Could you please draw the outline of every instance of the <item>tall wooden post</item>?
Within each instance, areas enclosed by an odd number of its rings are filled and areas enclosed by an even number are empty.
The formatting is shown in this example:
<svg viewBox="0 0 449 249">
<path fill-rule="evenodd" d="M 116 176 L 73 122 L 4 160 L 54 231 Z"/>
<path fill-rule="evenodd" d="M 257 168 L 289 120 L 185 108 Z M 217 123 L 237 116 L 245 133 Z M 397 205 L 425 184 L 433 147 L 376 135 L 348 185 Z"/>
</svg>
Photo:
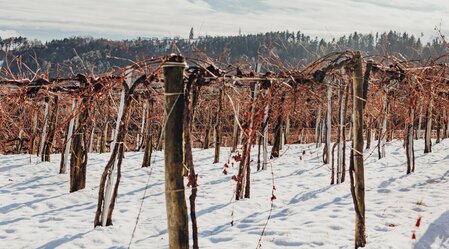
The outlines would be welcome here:
<svg viewBox="0 0 449 249">
<path fill-rule="evenodd" d="M 441 126 L 443 126 L 443 134 L 442 139 L 448 138 L 447 137 L 447 120 L 446 109 L 443 109 L 443 116 L 441 116 Z"/>
<path fill-rule="evenodd" d="M 318 107 L 318 112 L 316 116 L 315 129 L 315 138 L 316 148 L 322 147 L 321 146 L 320 137 L 320 133 L 321 127 L 320 128 L 321 120 L 321 106 Z"/>
<path fill-rule="evenodd" d="M 172 56 L 163 68 L 165 81 L 165 109 L 167 121 L 165 125 L 165 148 L 164 152 L 165 164 L 165 191 L 169 241 L 169 248 L 174 249 L 182 248 L 189 249 L 188 219 L 182 172 L 183 166 L 183 121 L 184 103 L 182 95 L 184 91 L 183 80 L 183 74 L 185 66 L 184 58 L 180 56 Z"/>
<path fill-rule="evenodd" d="M 422 103 L 421 101 L 420 108 L 418 121 L 418 125 L 416 133 L 416 140 L 422 139 L 420 138 L 422 137 L 421 134 L 422 119 L 422 115 L 423 107 Z"/>
<path fill-rule="evenodd" d="M 210 143 L 210 132 L 212 124 L 211 112 L 212 112 L 211 108 L 208 108 L 206 118 L 207 122 L 205 131 L 204 140 L 203 149 L 209 149 Z"/>
<path fill-rule="evenodd" d="M 61 154 L 60 172 L 58 173 L 63 174 L 65 174 L 67 170 L 68 161 L 70 154 L 70 150 L 72 143 L 72 137 L 74 128 L 75 118 L 76 117 L 72 117 L 69 122 L 68 128 L 63 151 Z M 74 98 L 72 102 L 71 112 L 73 113 L 74 112 L 76 107 L 76 102 Z"/>
<path fill-rule="evenodd" d="M 147 104 L 145 101 L 143 104 L 142 111 L 142 115 L 140 131 L 137 135 L 136 138 L 136 144 L 135 151 L 141 151 L 144 143 L 144 136 L 145 124 L 147 113 Z"/>
<path fill-rule="evenodd" d="M 41 156 L 43 152 L 44 147 L 47 135 L 48 114 L 49 110 L 49 102 L 50 98 L 49 97 L 45 97 L 45 103 L 44 120 L 42 134 L 39 148 L 38 152 L 38 156 Z"/>
<path fill-rule="evenodd" d="M 100 154 L 103 153 L 107 152 L 107 145 L 108 131 L 109 123 L 110 109 L 108 104 L 106 101 L 107 109 L 107 110 L 105 118 L 102 129 L 102 133 L 100 141 L 100 145 L 99 152 Z"/>
<path fill-rule="evenodd" d="M 288 139 L 290 132 L 290 114 L 287 114 L 285 124 L 284 138 L 284 140 L 282 144 L 285 145 L 289 143 L 288 140 Z"/>
<path fill-rule="evenodd" d="M 220 155 L 221 139 L 222 141 L 221 135 L 222 137 L 221 130 L 221 117 L 223 97 L 223 90 L 221 87 L 219 93 L 218 107 L 215 125 L 214 124 L 215 134 L 215 150 L 214 159 L 213 163 L 218 163 L 220 159 Z"/>
<path fill-rule="evenodd" d="M 269 111 L 269 104 L 267 104 L 264 111 L 263 128 L 263 159 L 262 170 L 266 170 L 268 165 L 268 143 L 269 129 L 268 125 Z M 265 96 L 267 96 L 271 94 L 271 90 L 270 88 L 265 92 Z"/>
<path fill-rule="evenodd" d="M 238 127 L 239 110 L 240 106 L 238 102 L 237 104 L 237 108 L 234 114 L 234 121 L 232 137 L 232 152 L 236 151 L 237 147 L 238 147 L 239 137 L 239 125 Z"/>
<path fill-rule="evenodd" d="M 326 124 L 326 142 L 325 140 L 326 145 L 325 149 L 326 149 L 324 152 L 326 156 L 325 157 L 324 164 L 330 164 L 331 160 L 331 131 L 332 127 L 331 123 L 332 119 L 331 115 L 332 109 L 332 86 L 330 82 L 328 84 L 327 101 L 328 99 L 327 105 Z"/>
<path fill-rule="evenodd" d="M 154 102 L 153 98 L 148 100 L 149 104 L 149 108 L 147 108 L 147 112 L 146 116 L 147 122 L 146 120 L 147 126 L 145 136 L 144 155 L 142 163 L 142 167 L 150 167 L 151 165 L 151 157 L 153 148 L 152 139 L 151 118 Z"/>
<path fill-rule="evenodd" d="M 86 136 L 87 128 L 88 112 L 88 108 L 85 107 L 88 105 L 88 97 L 83 97 L 81 102 L 78 108 L 85 109 L 79 114 L 77 123 L 78 122 L 74 137 L 72 139 L 72 149 L 70 157 L 70 192 L 74 192 L 85 188 L 86 180 L 86 169 L 88 157 L 87 149 Z M 84 87 L 87 83 L 83 84 Z"/>
<path fill-rule="evenodd" d="M 432 126 L 432 122 L 433 102 L 433 96 L 432 93 L 430 99 L 426 113 L 425 133 L 425 144 L 424 153 L 428 153 L 432 151 L 431 149 L 432 143 L 431 145 Z"/>
<path fill-rule="evenodd" d="M 49 125 L 49 130 L 48 135 L 46 138 L 42 154 L 41 156 L 43 162 L 44 161 L 50 162 L 50 155 L 52 151 L 54 137 L 56 132 L 55 130 L 56 128 L 56 124 L 58 116 L 58 96 L 54 96 L 54 106 L 51 115 Z"/>
<path fill-rule="evenodd" d="M 346 174 L 346 159 L 345 161 L 346 155 L 346 129 L 347 128 L 343 127 L 342 132 L 342 139 L 343 143 L 342 148 L 342 159 L 343 157 L 342 163 L 341 178 L 341 182 L 342 184 L 345 180 Z M 343 117 L 344 117 L 348 116 L 346 114 L 348 109 L 348 105 L 351 86 L 350 85 L 346 87 L 345 99 L 344 102 L 345 102 L 343 110 Z M 352 133 L 350 129 L 348 133 Z"/>
<path fill-rule="evenodd" d="M 351 191 L 353 198 L 356 215 L 355 220 L 355 248 L 364 247 L 366 243 L 365 226 L 365 195 L 363 150 L 364 145 L 363 136 L 363 108 L 364 104 L 363 95 L 363 77 L 361 56 L 359 52 L 357 52 L 354 57 L 355 62 L 353 84 L 353 145 L 352 158 L 353 162 L 350 176 L 351 176 Z"/>
<path fill-rule="evenodd" d="M 277 120 L 277 122 L 274 133 L 274 141 L 271 153 L 271 158 L 275 158 L 279 157 L 281 148 L 281 143 L 282 143 L 281 139 L 282 135 L 282 126 L 283 122 L 282 115 L 282 111 L 280 111 Z M 284 106 L 285 94 L 286 93 L 282 93 L 282 95 L 279 106 L 279 110 L 282 110 L 283 106 Z"/>
<path fill-rule="evenodd" d="M 33 109 L 32 126 L 32 135 L 30 141 L 29 150 L 29 154 L 32 155 L 36 153 L 36 144 L 37 138 L 36 140 L 37 133 L 38 113 L 37 109 Z"/>
<path fill-rule="evenodd" d="M 405 173 L 409 174 L 412 172 L 414 172 L 415 166 L 414 147 L 413 143 L 414 143 L 413 137 L 414 125 L 413 127 L 414 114 L 414 110 L 412 106 L 410 106 L 409 109 L 409 119 L 406 123 L 406 134 L 405 141 L 407 164 L 407 172 Z"/>
<path fill-rule="evenodd" d="M 337 139 L 338 144 L 337 151 L 338 151 L 337 156 L 337 183 L 341 183 L 341 177 L 342 173 L 343 165 L 345 159 L 343 155 L 343 150 L 344 150 L 343 146 L 344 140 L 343 135 L 345 127 L 345 115 L 344 117 L 345 111 L 345 90 L 346 86 L 344 86 L 342 82 L 340 86 L 339 97 L 339 116 L 338 137 L 338 141 Z"/>
<path fill-rule="evenodd" d="M 93 153 L 94 149 L 94 144 L 95 128 L 96 130 L 95 125 L 95 123 L 91 125 L 95 126 L 93 127 L 92 127 L 91 131 L 89 135 L 90 135 L 90 136 L 89 140 L 90 138 L 88 149 L 88 153 Z"/>
<path fill-rule="evenodd" d="M 389 105 L 388 100 L 388 96 L 389 92 L 386 88 L 384 92 L 383 109 L 383 115 L 382 126 L 380 136 L 378 142 L 379 146 L 378 147 L 378 158 L 380 159 L 385 157 L 386 156 L 386 152 L 385 147 L 386 149 L 386 144 L 387 138 L 386 140 L 387 134 L 387 124 Z"/>
</svg>

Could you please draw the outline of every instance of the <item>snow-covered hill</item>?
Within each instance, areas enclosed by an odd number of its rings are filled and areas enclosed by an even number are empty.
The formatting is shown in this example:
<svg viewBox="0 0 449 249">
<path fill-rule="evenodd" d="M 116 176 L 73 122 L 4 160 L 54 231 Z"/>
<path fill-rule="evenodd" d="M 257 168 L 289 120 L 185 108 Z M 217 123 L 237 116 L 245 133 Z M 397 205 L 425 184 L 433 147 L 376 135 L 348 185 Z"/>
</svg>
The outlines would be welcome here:
<svg viewBox="0 0 449 249">
<path fill-rule="evenodd" d="M 113 226 L 93 229 L 94 214 L 97 201 L 99 178 L 110 154 L 93 154 L 89 157 L 87 187 L 82 191 L 69 194 L 68 175 L 58 175 L 60 155 L 52 155 L 53 163 L 39 163 L 37 158 L 26 155 L 0 155 L 0 248 L 128 248 L 143 194 L 148 182 L 147 195 L 143 204 L 143 209 L 131 248 L 167 248 L 167 238 L 163 173 L 163 153 L 157 152 L 151 169 L 140 169 L 142 153 L 126 153 L 118 200 L 113 217 Z M 387 145 L 387 158 L 377 161 L 377 153 L 374 148 L 365 152 L 367 248 L 449 248 L 449 139 L 433 147 L 434 152 L 424 155 L 422 141 L 416 142 L 416 172 L 406 176 L 405 152 L 399 140 Z M 285 147 L 281 158 L 272 161 L 276 189 L 273 209 L 262 243 L 262 248 L 353 248 L 354 220 L 354 211 L 348 183 L 330 186 L 330 168 L 320 162 L 321 154 L 311 145 L 290 145 Z M 231 178 L 235 170 L 229 170 L 229 175 L 223 175 L 223 163 L 227 161 L 229 150 L 223 149 L 221 164 L 213 164 L 213 150 L 194 150 L 194 158 L 199 178 L 197 208 L 200 242 L 200 248 L 256 248 L 261 232 L 270 212 L 272 183 L 271 169 L 261 172 L 253 170 L 251 199 L 234 202 L 232 198 L 235 184 Z M 418 217 L 422 217 L 420 228 L 414 228 Z M 410 239 L 416 229 L 416 240 Z M 186 196 L 191 194 L 188 188 Z"/>
</svg>

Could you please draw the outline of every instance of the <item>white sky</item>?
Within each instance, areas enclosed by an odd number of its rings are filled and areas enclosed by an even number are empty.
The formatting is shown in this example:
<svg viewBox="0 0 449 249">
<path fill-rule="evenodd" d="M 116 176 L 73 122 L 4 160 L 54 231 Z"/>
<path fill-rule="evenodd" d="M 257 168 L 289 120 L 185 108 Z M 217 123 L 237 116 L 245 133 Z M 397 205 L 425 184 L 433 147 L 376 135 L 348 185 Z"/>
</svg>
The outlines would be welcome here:
<svg viewBox="0 0 449 249">
<path fill-rule="evenodd" d="M 393 30 L 420 35 L 422 31 L 427 38 L 437 35 L 433 27 L 441 25 L 442 33 L 449 33 L 449 0 L 271 0 L 105 0 L 0 0 L 0 37 L 5 37 L 19 34 L 27 37 L 48 40 L 76 35 L 89 35 L 114 39 L 142 37 L 171 37 L 176 36 L 187 37 L 192 26 L 196 35 L 237 35 L 239 28 L 245 33 L 255 33 L 271 31 L 301 31 L 309 35 L 330 38 L 357 31 L 367 33 Z"/>
</svg>

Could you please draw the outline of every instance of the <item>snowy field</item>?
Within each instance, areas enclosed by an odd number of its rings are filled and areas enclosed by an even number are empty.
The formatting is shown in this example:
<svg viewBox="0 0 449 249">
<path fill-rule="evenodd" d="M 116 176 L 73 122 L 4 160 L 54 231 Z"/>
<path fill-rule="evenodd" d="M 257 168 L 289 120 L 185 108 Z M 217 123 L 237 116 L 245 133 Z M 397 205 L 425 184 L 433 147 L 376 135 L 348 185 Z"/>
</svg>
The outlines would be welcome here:
<svg viewBox="0 0 449 249">
<path fill-rule="evenodd" d="M 152 169 L 140 169 L 142 153 L 126 153 L 118 199 L 113 216 L 113 226 L 92 228 L 97 201 L 99 178 L 110 154 L 92 154 L 89 159 L 86 189 L 69 195 L 69 175 L 58 175 L 60 155 L 52 155 L 53 163 L 39 163 L 37 158 L 33 157 L 31 165 L 29 155 L 0 155 L 0 248 L 128 248 L 143 194 L 148 181 L 147 195 L 143 204 L 143 209 L 131 248 L 167 248 L 167 238 L 162 153 L 156 153 Z M 387 157 L 377 161 L 377 150 L 371 153 L 374 148 L 365 152 L 367 248 L 406 248 L 449 248 L 449 138 L 433 147 L 434 152 L 424 155 L 422 141 L 416 142 L 416 172 L 407 176 L 405 152 L 400 141 L 387 144 Z M 284 148 L 282 157 L 272 161 L 276 189 L 274 205 L 261 248 L 353 248 L 354 224 L 354 211 L 348 182 L 338 185 L 330 185 L 330 169 L 320 162 L 321 154 L 311 145 L 291 145 Z M 256 248 L 260 235 L 269 215 L 272 184 L 270 170 L 259 172 L 252 171 L 252 195 L 250 199 L 232 202 L 235 183 L 231 178 L 236 170 L 229 170 L 229 175 L 223 175 L 223 163 L 227 161 L 229 149 L 222 149 L 222 163 L 213 165 L 213 150 L 194 150 L 194 159 L 199 179 L 197 206 L 200 248 Z M 421 227 L 414 229 L 417 218 L 422 216 Z M 416 241 L 410 238 L 416 229 Z M 191 194 L 188 188 L 186 198 Z M 306 153 L 300 161 L 304 149 Z M 229 225 L 234 219 L 234 226 Z"/>
</svg>

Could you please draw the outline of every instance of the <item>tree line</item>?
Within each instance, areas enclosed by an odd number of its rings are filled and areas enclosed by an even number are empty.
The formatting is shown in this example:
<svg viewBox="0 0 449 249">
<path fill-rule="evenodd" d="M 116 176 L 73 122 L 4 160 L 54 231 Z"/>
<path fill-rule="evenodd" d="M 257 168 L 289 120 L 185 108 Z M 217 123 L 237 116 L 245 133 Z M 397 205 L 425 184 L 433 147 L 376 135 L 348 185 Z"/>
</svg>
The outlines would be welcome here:
<svg viewBox="0 0 449 249">
<path fill-rule="evenodd" d="M 189 39 L 171 38 L 140 38 L 116 41 L 102 38 L 82 37 L 81 36 L 43 42 L 22 37 L 16 37 L 4 39 L 0 38 L 0 46 L 5 50 L 9 50 L 12 55 L 21 57 L 22 62 L 34 70 L 38 68 L 48 70 L 48 74 L 53 77 L 66 76 L 67 72 L 76 74 L 88 71 L 97 74 L 108 72 L 111 68 L 127 66 L 130 61 L 138 61 L 145 58 L 150 54 L 155 56 L 167 54 L 172 52 L 172 44 L 175 42 L 180 51 L 202 51 L 212 58 L 228 64 L 233 64 L 243 60 L 257 61 L 258 56 L 272 52 L 278 55 L 282 62 L 293 67 L 303 66 L 326 54 L 337 51 L 352 50 L 357 50 L 369 55 L 400 55 L 409 60 L 425 61 L 432 57 L 447 52 L 447 45 L 440 36 L 425 43 L 422 39 L 423 35 L 417 36 L 411 34 L 392 31 L 381 33 L 362 34 L 357 32 L 328 40 L 312 37 L 299 31 L 295 32 L 288 31 L 232 36 L 205 36 L 195 37 L 193 29 L 190 29 Z M 5 53 L 0 51 L 0 61 L 5 60 Z M 13 72 L 19 72 L 17 66 L 11 65 Z"/>
</svg>

